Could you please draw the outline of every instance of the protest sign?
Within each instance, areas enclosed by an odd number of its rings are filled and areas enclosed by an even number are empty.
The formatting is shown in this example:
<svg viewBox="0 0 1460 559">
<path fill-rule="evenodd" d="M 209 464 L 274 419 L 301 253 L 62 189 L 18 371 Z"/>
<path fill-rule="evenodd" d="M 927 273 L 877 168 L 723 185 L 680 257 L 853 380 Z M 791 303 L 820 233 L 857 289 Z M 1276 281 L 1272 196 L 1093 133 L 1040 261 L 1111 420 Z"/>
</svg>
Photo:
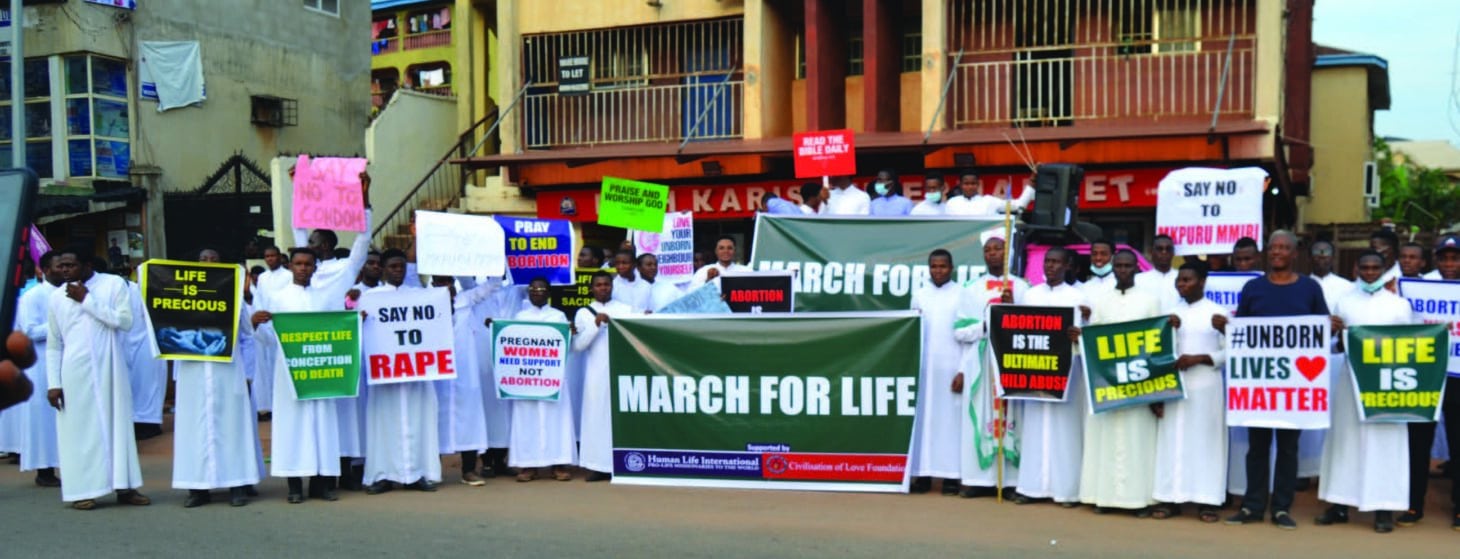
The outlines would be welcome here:
<svg viewBox="0 0 1460 559">
<path fill-rule="evenodd" d="M 1081 348 L 1087 379 L 1087 394 L 1091 413 L 1100 413 L 1126 407 L 1181 399 L 1185 397 L 1184 385 L 1176 367 L 1175 337 L 1168 315 L 1153 318 L 1103 325 L 1088 325 L 1082 329 Z"/>
<path fill-rule="evenodd" d="M 365 315 L 362 332 L 368 373 L 367 382 L 371 385 L 440 380 L 456 378 L 451 297 L 446 288 L 429 288 L 368 292 L 361 296 L 359 307 Z"/>
<path fill-rule="evenodd" d="M 417 210 L 415 214 L 417 266 L 419 274 L 430 275 L 475 276 L 503 276 L 507 268 L 505 233 L 502 227 L 492 217 Z"/>
<path fill-rule="evenodd" d="M 1426 325 L 1367 326 L 1347 326 L 1346 345 L 1356 399 L 1362 421 L 1383 422 L 1431 422 L 1439 420 L 1440 404 L 1446 379 L 1447 350 L 1450 339 L 1447 323 Z"/>
<path fill-rule="evenodd" d="M 596 268 L 574 268 L 574 283 L 567 285 L 552 285 L 549 291 L 550 305 L 562 311 L 570 321 L 574 319 L 578 310 L 591 304 L 593 300 L 591 292 L 591 279 L 593 274 L 604 270 Z"/>
<path fill-rule="evenodd" d="M 1448 377 L 1460 377 L 1460 282 L 1416 279 L 1399 279 L 1399 294 L 1408 300 L 1415 314 L 1426 323 L 1448 325 L 1452 334 L 1445 352 L 1448 356 L 1447 365 Z"/>
<path fill-rule="evenodd" d="M 710 487 L 905 492 L 921 360 L 921 332 L 919 316 L 906 312 L 763 316 L 739 315 L 688 318 L 660 315 L 616 318 L 610 322 L 609 358 L 614 454 L 613 483 Z"/>
<path fill-rule="evenodd" d="M 666 305 L 654 314 L 722 314 L 732 312 L 730 307 L 724 302 L 720 288 L 714 282 L 709 282 L 697 289 L 688 293 Z"/>
<path fill-rule="evenodd" d="M 570 332 L 568 323 L 513 321 L 492 322 L 494 375 L 499 399 L 558 400 L 564 377 L 570 344 Z"/>
<path fill-rule="evenodd" d="M 494 216 L 504 233 L 506 241 L 505 259 L 514 284 L 528 285 L 534 278 L 545 277 L 551 285 L 565 285 L 573 283 L 574 250 L 571 222 L 564 220 L 554 220 L 519 218 L 503 216 Z"/>
<path fill-rule="evenodd" d="M 1073 360 L 1073 345 L 1066 332 L 1074 323 L 1074 309 L 1069 307 L 1044 307 L 1000 304 L 989 306 L 990 343 L 1005 398 L 1057 402 L 1065 401 Z"/>
<path fill-rule="evenodd" d="M 665 213 L 669 198 L 669 186 L 612 177 L 603 177 L 598 210 L 598 224 L 603 225 L 659 233 L 663 230 Z"/>
<path fill-rule="evenodd" d="M 231 362 L 238 335 L 239 313 L 242 306 L 242 269 L 234 264 L 149 260 L 141 265 L 138 272 L 149 334 L 160 359 L 171 360 Z"/>
<path fill-rule="evenodd" d="M 360 175 L 366 170 L 367 160 L 363 158 L 311 158 L 307 155 L 300 155 L 294 167 L 292 203 L 292 222 L 294 228 L 365 232 L 370 225 L 366 222 Z"/>
<path fill-rule="evenodd" d="M 1186 168 L 1171 172 L 1158 184 L 1157 233 L 1172 236 L 1177 255 L 1216 254 L 1230 253 L 1235 241 L 1247 236 L 1258 241 L 1260 248 L 1263 238 L 1263 196 L 1266 184 L 1267 172 L 1259 168 L 1247 167 L 1238 169 Z"/>
<path fill-rule="evenodd" d="M 720 289 L 731 312 L 756 314 L 764 312 L 792 312 L 794 308 L 793 276 L 790 272 L 767 272 L 728 272 L 720 276 L 721 281 Z"/>
<path fill-rule="evenodd" d="M 854 131 L 849 129 L 793 133 L 794 159 L 795 178 L 806 178 L 836 176 L 851 176 L 856 174 Z"/>
<path fill-rule="evenodd" d="M 297 400 L 305 400 L 357 396 L 360 367 L 360 315 L 354 311 L 336 311 L 334 312 L 276 313 L 272 315 L 272 323 L 289 370 Z"/>
<path fill-rule="evenodd" d="M 1210 272 L 1205 285 L 1205 297 L 1228 311 L 1228 315 L 1234 315 L 1240 301 L 1240 294 L 1246 283 L 1263 275 L 1257 272 Z"/>
<path fill-rule="evenodd" d="M 758 214 L 751 256 L 751 267 L 757 271 L 784 270 L 794 273 L 795 311 L 905 310 L 911 307 L 911 293 L 929 283 L 928 256 L 934 249 L 943 248 L 952 254 L 955 266 L 953 279 L 961 284 L 985 272 L 980 232 L 990 229 L 1003 230 L 1002 219 L 917 218 L 909 217 L 897 219 L 804 217 Z"/>
<path fill-rule="evenodd" d="M 654 254 L 657 260 L 658 270 L 655 282 L 664 281 L 677 285 L 686 284 L 692 280 L 695 270 L 693 265 L 694 243 L 693 213 L 687 211 L 665 214 L 662 232 L 652 232 L 631 230 L 631 240 L 638 255 L 647 254 Z"/>
<path fill-rule="evenodd" d="M 1226 417 L 1229 426 L 1299 429 L 1322 429 L 1330 427 L 1329 414 L 1331 377 L 1329 373 L 1330 317 L 1321 315 L 1283 317 L 1239 317 L 1230 319 L 1226 329 L 1228 343 Z"/>
</svg>

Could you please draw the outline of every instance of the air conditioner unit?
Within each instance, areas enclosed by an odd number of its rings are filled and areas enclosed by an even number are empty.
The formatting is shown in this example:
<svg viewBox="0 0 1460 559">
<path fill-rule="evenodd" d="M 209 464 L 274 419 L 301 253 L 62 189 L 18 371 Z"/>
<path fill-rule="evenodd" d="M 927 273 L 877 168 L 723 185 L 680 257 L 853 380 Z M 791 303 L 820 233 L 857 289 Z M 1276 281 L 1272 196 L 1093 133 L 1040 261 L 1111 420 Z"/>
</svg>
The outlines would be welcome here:
<svg viewBox="0 0 1460 559">
<path fill-rule="evenodd" d="M 1377 200 L 1380 194 L 1380 185 L 1377 168 L 1377 164 L 1371 161 L 1363 163 L 1363 172 L 1364 182 L 1363 193 L 1365 197 L 1371 197 Z"/>
</svg>

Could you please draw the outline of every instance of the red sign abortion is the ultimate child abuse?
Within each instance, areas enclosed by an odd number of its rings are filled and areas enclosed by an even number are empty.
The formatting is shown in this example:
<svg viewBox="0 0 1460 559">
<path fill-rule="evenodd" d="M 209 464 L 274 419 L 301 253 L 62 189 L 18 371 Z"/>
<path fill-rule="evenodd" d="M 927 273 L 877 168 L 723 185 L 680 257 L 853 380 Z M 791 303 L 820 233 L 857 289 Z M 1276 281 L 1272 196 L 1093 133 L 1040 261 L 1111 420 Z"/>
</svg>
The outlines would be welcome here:
<svg viewBox="0 0 1460 559">
<path fill-rule="evenodd" d="M 1044 401 L 1065 401 L 1073 358 L 1073 344 L 1066 333 L 1074 319 L 1074 309 L 1070 307 L 1048 307 L 1003 305 L 989 306 L 990 342 L 1004 398 Z"/>
</svg>

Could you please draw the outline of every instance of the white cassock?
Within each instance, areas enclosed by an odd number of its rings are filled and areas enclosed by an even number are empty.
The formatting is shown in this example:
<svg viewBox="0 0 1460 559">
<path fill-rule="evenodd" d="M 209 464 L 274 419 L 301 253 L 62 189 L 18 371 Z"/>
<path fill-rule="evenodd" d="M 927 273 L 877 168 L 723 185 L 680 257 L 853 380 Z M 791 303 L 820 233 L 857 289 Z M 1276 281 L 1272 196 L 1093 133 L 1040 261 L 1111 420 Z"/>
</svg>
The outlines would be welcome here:
<svg viewBox="0 0 1460 559">
<path fill-rule="evenodd" d="M 298 400 L 287 364 L 276 335 L 272 375 L 274 380 L 270 475 L 276 477 L 338 476 L 340 472 L 340 453 L 338 407 L 333 399 Z M 269 296 L 270 313 L 313 312 L 339 310 L 338 300 L 326 299 L 326 293 L 313 286 L 303 287 L 292 283 Z"/>
<path fill-rule="evenodd" d="M 457 294 L 453 306 L 453 325 L 456 371 L 456 378 L 433 382 L 437 399 L 439 451 L 442 455 L 470 451 L 485 451 L 488 447 L 487 421 L 481 388 L 485 367 L 479 351 L 479 341 L 489 335 L 482 321 L 476 319 L 473 310 L 480 302 L 494 295 L 500 284 L 500 280 L 489 280 L 482 284 Z"/>
<path fill-rule="evenodd" d="M 1169 312 L 1184 303 L 1175 287 L 1175 282 L 1180 270 L 1174 267 L 1163 273 L 1154 268 L 1137 274 L 1135 278 L 1135 283 L 1137 287 L 1147 291 L 1157 298 L 1161 305 L 1162 312 Z"/>
<path fill-rule="evenodd" d="M 260 412 L 268 412 L 272 410 L 273 386 L 272 364 L 279 346 L 271 322 L 260 325 L 254 333 L 256 359 L 258 371 L 251 386 L 251 390 L 255 405 Z M 254 291 L 254 311 L 269 311 L 268 302 L 271 294 L 292 284 L 292 274 L 286 265 L 279 268 L 266 271 L 259 276 Z"/>
<path fill-rule="evenodd" d="M 914 206 L 908 215 L 924 215 L 931 216 L 944 215 L 944 204 L 932 202 L 925 199 Z"/>
<path fill-rule="evenodd" d="M 712 268 L 719 270 L 719 275 L 723 275 L 727 272 L 743 272 L 753 271 L 749 267 L 733 262 L 727 266 L 716 262 L 702 267 L 696 271 L 686 291 L 691 292 L 701 287 L 706 283 L 713 282 L 718 288 L 720 285 L 720 280 L 718 276 L 712 280 L 708 280 L 708 270 Z"/>
<path fill-rule="evenodd" d="M 340 452 L 342 457 L 359 459 L 365 457 L 365 441 L 367 428 L 365 414 L 371 387 L 367 384 L 366 374 L 361 374 L 357 383 L 357 398 L 336 400 L 340 433 Z M 358 290 L 362 295 L 375 288 L 359 283 L 351 285 L 351 290 Z M 344 309 L 347 305 L 343 299 L 334 305 L 336 309 Z M 387 285 L 381 281 L 376 287 Z M 413 285 L 404 282 L 403 285 Z M 359 306 L 357 301 L 356 310 Z"/>
<path fill-rule="evenodd" d="M 1164 416 L 1159 422 L 1157 434 L 1154 500 L 1165 503 L 1196 503 L 1204 505 L 1219 506 L 1225 501 L 1228 429 L 1225 425 L 1225 401 L 1223 371 L 1225 356 L 1223 337 L 1211 324 L 1212 315 L 1226 315 L 1226 309 L 1204 297 L 1193 304 L 1182 300 L 1175 307 L 1165 310 L 1179 316 L 1181 327 L 1176 331 L 1178 355 L 1210 355 L 1215 366 L 1196 365 L 1180 373 L 1186 392 L 1186 399 L 1164 403 Z"/>
<path fill-rule="evenodd" d="M 1354 283 L 1342 277 L 1335 273 L 1331 273 L 1321 278 L 1315 275 L 1309 276 L 1319 283 L 1324 293 L 1325 301 L 1329 304 L 1330 308 L 1334 305 L 1347 294 L 1355 288 Z"/>
<path fill-rule="evenodd" d="M 614 469 L 611 414 L 612 402 L 609 373 L 608 325 L 601 327 L 595 324 L 595 314 L 605 314 L 611 317 L 621 317 L 636 314 L 627 305 L 611 300 L 606 304 L 595 300 L 588 307 L 580 308 L 574 321 L 578 334 L 572 342 L 576 357 L 584 364 L 582 417 L 580 434 L 581 450 L 579 465 L 586 469 L 604 473 L 612 473 Z"/>
<path fill-rule="evenodd" d="M 436 483 L 442 479 L 438 427 L 438 404 L 433 381 L 416 381 L 399 383 L 370 385 L 364 418 L 365 460 L 364 483 L 391 481 L 402 484 L 414 483 L 423 479 Z M 367 297 L 403 290 L 420 289 L 408 283 L 398 287 L 385 282 L 362 295 L 362 307 Z M 376 348 L 364 347 L 363 351 L 367 360 Z M 453 352 L 460 355 L 460 348 L 454 348 Z M 458 375 L 463 373 L 458 366 Z"/>
<path fill-rule="evenodd" d="M 311 287 L 320 291 L 329 305 L 325 310 L 343 310 L 345 297 L 348 292 L 357 286 L 356 280 L 368 256 L 370 234 L 356 234 L 347 259 L 332 258 L 318 261 L 315 273 L 310 280 Z M 364 420 L 361 414 L 368 401 L 368 393 L 364 374 L 360 377 L 359 397 L 355 399 L 337 399 L 335 405 L 341 407 L 338 411 L 339 447 L 341 456 L 355 458 L 364 457 Z M 309 230 L 296 228 L 292 230 L 296 244 L 309 236 Z M 370 209 L 365 208 L 365 223 L 371 223 L 372 213 Z M 419 283 L 411 283 L 408 278 L 402 285 L 419 286 Z M 361 289 L 362 294 L 367 290 Z"/>
<path fill-rule="evenodd" d="M 205 361 L 175 361 L 173 365 L 176 382 L 175 399 L 173 471 L 172 486 L 177 489 L 208 490 L 258 484 L 261 476 L 256 431 L 257 418 L 251 402 L 240 353 L 242 344 L 235 344 L 234 361 L 230 363 Z M 240 309 L 238 319 L 239 341 L 251 336 L 248 315 Z"/>
<path fill-rule="evenodd" d="M 476 339 L 478 357 L 482 376 L 479 383 L 480 395 L 485 415 L 488 449 L 506 449 L 510 447 L 512 428 L 512 400 L 501 400 L 495 385 L 494 367 L 491 329 L 483 327 L 484 334 Z M 472 307 L 475 324 L 484 324 L 486 319 L 511 320 L 524 303 L 526 285 L 507 285 L 499 289 L 491 296 Z"/>
<path fill-rule="evenodd" d="M 828 200 L 823 204 L 825 215 L 836 215 L 865 216 L 870 214 L 870 196 L 863 190 L 853 185 L 849 185 L 841 189 L 833 188 L 829 189 Z"/>
<path fill-rule="evenodd" d="M 56 410 L 50 406 L 46 396 L 49 386 L 47 376 L 47 347 L 48 332 L 47 321 L 50 296 L 58 287 L 43 281 L 25 292 L 18 301 L 17 316 L 17 329 L 26 334 L 33 341 L 37 362 L 24 373 L 34 386 L 31 398 L 25 402 L 12 408 L 20 413 L 22 430 L 20 454 L 20 468 L 22 472 L 58 467 L 60 462 L 57 435 Z"/>
<path fill-rule="evenodd" d="M 137 423 L 161 424 L 163 407 L 167 385 L 167 364 L 153 355 L 152 343 L 145 316 L 145 305 L 138 284 L 126 281 L 132 293 L 131 303 L 133 320 L 124 341 L 133 401 L 133 421 Z"/>
<path fill-rule="evenodd" d="M 1003 281 L 986 273 L 964 284 L 954 325 L 954 336 L 963 346 L 962 368 L 965 378 L 959 416 L 961 427 L 959 456 L 962 486 L 993 487 L 999 485 L 997 424 L 998 418 L 994 397 L 998 391 L 997 369 L 993 367 L 992 355 L 987 342 L 987 308 L 1001 300 Z M 1010 483 L 1018 477 L 1018 455 L 1015 407 L 1011 401 L 1004 400 L 1005 444 L 1005 462 L 1002 478 Z M 1029 286 L 1022 278 L 1010 276 L 1015 304 L 1023 304 Z"/>
<path fill-rule="evenodd" d="M 63 501 L 77 501 L 98 498 L 114 491 L 139 488 L 143 484 L 135 441 L 131 395 L 123 344 L 134 320 L 131 290 L 126 281 L 117 276 L 95 273 L 84 283 L 88 293 L 81 304 L 67 297 L 64 287 L 51 292 L 48 310 L 46 359 L 48 387 L 63 389 L 64 409 L 56 414 Z"/>
<path fill-rule="evenodd" d="M 1021 420 L 1020 461 L 1016 485 L 1018 493 L 1035 498 L 1049 498 L 1057 502 L 1076 502 L 1080 500 L 1081 459 L 1083 448 L 1083 429 L 1086 412 L 1083 381 L 1082 361 L 1078 353 L 1073 360 L 1064 402 L 1024 401 Z M 1078 288 L 1063 283 L 1052 289 L 1047 284 L 1031 287 L 1023 304 L 1038 306 L 1074 307 L 1076 323 L 1081 322 L 1080 305 L 1087 305 L 1084 295 Z"/>
<path fill-rule="evenodd" d="M 950 280 L 938 287 L 930 283 L 912 294 L 911 309 L 921 314 L 923 347 L 922 364 L 911 464 L 914 476 L 956 479 L 961 478 L 959 454 L 962 416 L 966 416 L 966 409 L 960 405 L 964 398 L 951 390 L 951 384 L 960 367 L 963 349 L 954 336 L 954 324 L 962 289 L 958 283 Z"/>
<path fill-rule="evenodd" d="M 621 302 L 631 307 L 636 314 L 640 314 L 649 309 L 651 284 L 636 277 L 632 279 L 627 279 L 615 274 L 613 281 L 612 300 Z"/>
<path fill-rule="evenodd" d="M 1080 485 L 1080 501 L 1102 507 L 1140 509 L 1155 503 L 1153 498 L 1157 431 L 1157 418 L 1147 405 L 1128 407 L 1091 415 L 1086 419 Z M 1133 285 L 1130 289 L 1122 290 L 1112 287 L 1100 299 L 1092 301 L 1091 324 L 1109 324 L 1161 316 L 1161 304 L 1157 296 Z M 1076 397 L 1084 398 L 1088 394 L 1080 393 Z"/>
<path fill-rule="evenodd" d="M 649 310 L 656 312 L 683 296 L 684 292 L 677 286 L 667 281 L 656 281 L 651 284 L 650 293 L 650 303 Z"/>
<path fill-rule="evenodd" d="M 1326 438 L 1319 477 L 1319 499 L 1330 503 L 1355 507 L 1361 511 L 1403 511 L 1409 508 L 1408 424 L 1388 422 L 1361 422 L 1351 371 L 1343 354 L 1334 354 L 1331 361 L 1331 425 Z M 1331 307 L 1347 326 L 1404 325 L 1417 323 L 1409 302 L 1385 288 L 1371 294 L 1355 288 Z M 1350 354 L 1357 353 L 1359 348 L 1348 348 Z"/>
<path fill-rule="evenodd" d="M 517 468 L 533 468 L 560 465 L 574 465 L 578 462 L 571 390 L 559 390 L 559 401 L 511 400 L 511 439 L 508 457 L 510 467 Z M 568 323 L 566 314 L 548 304 L 538 308 L 528 303 L 514 315 L 513 320 L 526 321 Z M 579 355 L 575 353 L 567 357 L 571 360 L 578 359 Z"/>
</svg>

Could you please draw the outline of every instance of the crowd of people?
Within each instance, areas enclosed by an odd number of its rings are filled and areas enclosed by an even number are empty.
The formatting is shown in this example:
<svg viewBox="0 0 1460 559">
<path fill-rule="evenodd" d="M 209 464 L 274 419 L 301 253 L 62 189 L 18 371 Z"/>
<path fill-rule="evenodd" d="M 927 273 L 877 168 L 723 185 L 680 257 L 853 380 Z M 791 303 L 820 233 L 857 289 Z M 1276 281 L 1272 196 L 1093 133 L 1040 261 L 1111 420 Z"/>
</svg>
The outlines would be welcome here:
<svg viewBox="0 0 1460 559">
<path fill-rule="evenodd" d="M 1324 432 L 1226 428 L 1222 370 L 1226 310 L 1204 297 L 1209 269 L 1263 272 L 1244 286 L 1236 316 L 1330 315 L 1336 332 L 1348 325 L 1403 324 L 1418 322 L 1395 288 L 1399 277 L 1424 277 L 1432 254 L 1435 278 L 1460 282 L 1460 237 L 1446 236 L 1430 251 L 1381 230 L 1357 262 L 1352 282 L 1334 272 L 1334 245 L 1321 240 L 1308 247 L 1311 276 L 1297 273 L 1298 237 L 1274 232 L 1263 252 L 1251 238 L 1236 243 L 1231 254 L 1175 265 L 1173 240 L 1158 235 L 1149 256 L 1154 268 L 1140 273 L 1136 254 L 1104 241 L 1091 243 L 1089 268 L 1076 273 L 1074 251 L 1055 246 L 1043 256 L 1043 284 L 1033 285 L 1006 273 L 1006 242 L 998 236 L 984 241 L 985 274 L 962 284 L 953 281 L 953 255 L 940 249 L 929 256 L 929 283 L 915 292 L 911 304 L 924 318 L 924 367 L 909 471 L 912 492 L 929 492 L 937 478 L 943 494 L 982 498 L 1005 492 L 1016 503 L 1090 504 L 1100 512 L 1130 510 L 1143 517 L 1171 518 L 1193 504 L 1200 521 L 1217 522 L 1230 493 L 1241 497 L 1229 525 L 1267 520 L 1285 529 L 1297 526 L 1290 512 L 1300 479 L 1317 476 L 1319 498 L 1331 504 L 1317 524 L 1347 523 L 1351 508 L 1374 513 L 1375 530 L 1386 532 L 1422 519 L 1436 425 L 1360 423 L 1345 382 L 1335 382 L 1332 428 Z M 306 246 L 263 250 L 265 265 L 249 273 L 232 362 L 171 362 L 175 388 L 172 488 L 189 491 L 184 506 L 203 506 L 225 490 L 232 506 L 245 506 L 263 476 L 286 478 L 288 503 L 337 500 L 341 488 L 377 495 L 399 487 L 431 492 L 443 481 L 442 456 L 460 457 L 459 483 L 481 487 L 492 476 L 570 481 L 579 467 L 591 482 L 612 478 L 607 325 L 613 318 L 653 312 L 724 273 L 744 270 L 734 237 L 721 237 L 708 254 L 696 254 L 694 279 L 684 287 L 657 281 L 657 259 L 626 244 L 611 252 L 586 246 L 578 255 L 578 267 L 601 268 L 591 279 L 592 302 L 570 317 L 552 305 L 546 278 L 515 286 L 504 278 L 419 277 L 414 268 L 414 249 L 374 251 L 362 234 L 343 252 L 332 230 L 293 231 Z M 0 374 L 19 367 L 36 387 L 34 396 L 0 415 L 0 450 L 18 454 L 21 471 L 36 471 L 35 484 L 60 488 L 62 499 L 85 511 L 111 493 L 124 505 L 146 505 L 136 441 L 161 420 L 166 363 L 151 357 L 137 284 L 113 274 L 86 248 L 63 248 L 39 258 L 38 280 L 21 295 L 15 329 L 35 343 L 36 359 L 0 363 Z M 1169 315 L 1177 329 L 1186 399 L 1090 416 L 1080 396 L 1060 403 L 998 400 L 989 353 L 979 348 L 988 335 L 987 307 L 1008 304 L 1073 307 L 1082 326 Z M 272 322 L 275 313 L 354 309 L 363 296 L 429 286 L 448 289 L 459 370 L 472 372 L 450 380 L 367 386 L 362 378 L 357 398 L 298 400 Z M 500 400 L 491 380 L 490 323 L 507 319 L 567 323 L 573 334 L 567 388 L 557 402 Z M 804 186 L 802 205 L 767 203 L 770 213 L 849 215 L 987 215 L 1026 204 L 1031 188 L 1013 200 L 979 194 L 977 176 L 966 175 L 950 199 L 937 177 L 928 178 L 929 196 L 915 206 L 901 198 L 895 177 L 884 171 L 873 185 L 877 199 L 845 181 Z M 1446 391 L 1443 437 L 1455 449 L 1460 397 L 1453 382 Z M 268 463 L 260 443 L 261 417 L 272 431 Z M 1068 391 L 1080 395 L 1083 378 L 1077 357 Z M 204 249 L 197 260 L 216 263 L 218 253 Z M 361 176 L 368 221 L 369 179 Z M 1451 498 L 1460 506 L 1460 483 Z"/>
</svg>

